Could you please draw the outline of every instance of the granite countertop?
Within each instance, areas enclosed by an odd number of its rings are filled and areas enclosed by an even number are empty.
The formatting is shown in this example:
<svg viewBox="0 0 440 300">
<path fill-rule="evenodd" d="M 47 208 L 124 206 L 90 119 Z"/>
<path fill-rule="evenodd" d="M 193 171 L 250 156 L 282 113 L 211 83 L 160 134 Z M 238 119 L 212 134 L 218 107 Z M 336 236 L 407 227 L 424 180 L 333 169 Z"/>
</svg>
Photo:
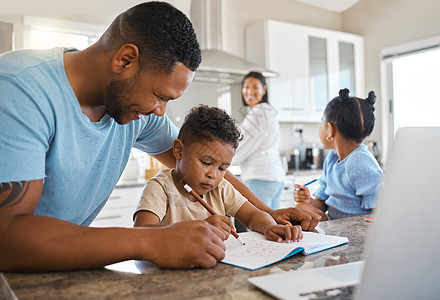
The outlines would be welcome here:
<svg viewBox="0 0 440 300">
<path fill-rule="evenodd" d="M 298 270 L 345 263 L 361 260 L 366 236 L 367 228 L 371 223 L 365 222 L 363 216 L 322 222 L 319 226 L 319 231 L 331 235 L 347 236 L 350 243 L 307 256 L 299 254 L 267 267 L 254 271 L 250 271 L 219 263 L 216 267 L 208 269 L 178 270 L 166 270 L 144 261 L 128 261 L 108 266 L 104 269 L 64 272 L 24 273 L 7 272 L 0 273 L 0 289 L 3 293 L 0 298 L 13 299 L 144 299 L 272 299 L 267 295 L 256 288 L 247 281 L 250 277 L 294 270 Z"/>
</svg>

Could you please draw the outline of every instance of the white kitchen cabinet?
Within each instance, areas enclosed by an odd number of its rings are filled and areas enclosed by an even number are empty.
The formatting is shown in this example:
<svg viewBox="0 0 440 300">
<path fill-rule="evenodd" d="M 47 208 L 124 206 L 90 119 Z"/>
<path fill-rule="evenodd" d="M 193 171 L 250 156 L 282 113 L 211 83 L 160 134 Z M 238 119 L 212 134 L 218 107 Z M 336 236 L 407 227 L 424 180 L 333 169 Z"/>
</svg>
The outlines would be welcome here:
<svg viewBox="0 0 440 300">
<path fill-rule="evenodd" d="M 133 214 L 142 194 L 143 186 L 137 186 L 135 187 L 116 187 L 110 196 L 106 204 L 97 217 L 90 226 L 93 227 L 133 227 Z"/>
<path fill-rule="evenodd" d="M 288 23 L 271 20 L 267 20 L 246 28 L 246 59 L 263 65 L 280 74 L 277 78 L 268 79 L 269 100 L 278 112 L 278 120 L 282 122 L 320 122 L 323 111 L 328 101 L 337 96 L 340 89 L 346 87 L 350 89 L 352 95 L 364 97 L 364 69 L 363 38 L 357 35 L 341 32 Z"/>
</svg>

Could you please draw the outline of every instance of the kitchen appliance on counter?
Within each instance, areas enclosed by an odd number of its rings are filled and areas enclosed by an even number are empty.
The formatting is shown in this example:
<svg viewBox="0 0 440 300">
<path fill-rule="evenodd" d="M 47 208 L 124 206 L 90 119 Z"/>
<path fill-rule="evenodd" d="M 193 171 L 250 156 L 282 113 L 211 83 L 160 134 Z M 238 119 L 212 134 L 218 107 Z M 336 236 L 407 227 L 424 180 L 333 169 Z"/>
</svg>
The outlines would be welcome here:
<svg viewBox="0 0 440 300">
<path fill-rule="evenodd" d="M 305 153 L 305 157 L 304 168 L 307 169 L 313 169 L 322 168 L 323 160 L 322 158 L 323 154 L 323 149 L 316 147 L 307 147 Z"/>
<path fill-rule="evenodd" d="M 288 158 L 288 170 L 290 171 L 307 170 L 322 169 L 323 163 L 328 152 L 328 150 L 320 148 L 316 146 L 309 146 L 311 147 L 306 147 L 303 155 L 301 155 L 301 151 L 299 148 L 295 148 L 290 152 L 290 156 Z"/>
</svg>

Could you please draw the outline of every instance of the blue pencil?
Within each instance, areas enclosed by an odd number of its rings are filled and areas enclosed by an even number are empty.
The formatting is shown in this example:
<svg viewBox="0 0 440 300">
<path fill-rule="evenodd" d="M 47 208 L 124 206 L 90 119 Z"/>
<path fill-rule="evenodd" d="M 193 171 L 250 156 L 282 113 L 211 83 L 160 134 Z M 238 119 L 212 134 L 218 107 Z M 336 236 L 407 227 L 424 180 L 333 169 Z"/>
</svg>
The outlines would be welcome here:
<svg viewBox="0 0 440 300">
<path fill-rule="evenodd" d="M 303 185 L 306 186 L 307 186 L 317 181 L 319 179 L 314 179 L 310 181 Z M 295 188 L 295 191 L 301 190 L 299 188 Z"/>
</svg>

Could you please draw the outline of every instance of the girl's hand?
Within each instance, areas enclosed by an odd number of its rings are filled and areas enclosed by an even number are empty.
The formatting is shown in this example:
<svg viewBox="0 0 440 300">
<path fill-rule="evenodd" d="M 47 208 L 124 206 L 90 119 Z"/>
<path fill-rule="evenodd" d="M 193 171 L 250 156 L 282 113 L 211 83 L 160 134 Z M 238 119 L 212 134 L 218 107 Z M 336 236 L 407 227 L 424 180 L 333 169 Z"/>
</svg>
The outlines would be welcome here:
<svg viewBox="0 0 440 300">
<path fill-rule="evenodd" d="M 284 239 L 287 243 L 296 242 L 297 242 L 303 239 L 303 235 L 302 231 L 301 226 L 297 225 L 296 226 L 288 225 L 280 225 L 276 224 L 278 225 L 273 225 L 269 227 L 266 231 L 264 235 L 265 235 L 266 239 L 278 242 L 282 242 Z"/>
<path fill-rule="evenodd" d="M 295 183 L 294 197 L 294 201 L 297 202 L 311 203 L 312 199 L 308 188 L 304 186 L 296 184 Z"/>
<path fill-rule="evenodd" d="M 205 221 L 216 227 L 229 235 L 233 229 L 233 227 L 231 219 L 229 217 L 220 215 L 213 215 L 205 219 Z"/>
</svg>

